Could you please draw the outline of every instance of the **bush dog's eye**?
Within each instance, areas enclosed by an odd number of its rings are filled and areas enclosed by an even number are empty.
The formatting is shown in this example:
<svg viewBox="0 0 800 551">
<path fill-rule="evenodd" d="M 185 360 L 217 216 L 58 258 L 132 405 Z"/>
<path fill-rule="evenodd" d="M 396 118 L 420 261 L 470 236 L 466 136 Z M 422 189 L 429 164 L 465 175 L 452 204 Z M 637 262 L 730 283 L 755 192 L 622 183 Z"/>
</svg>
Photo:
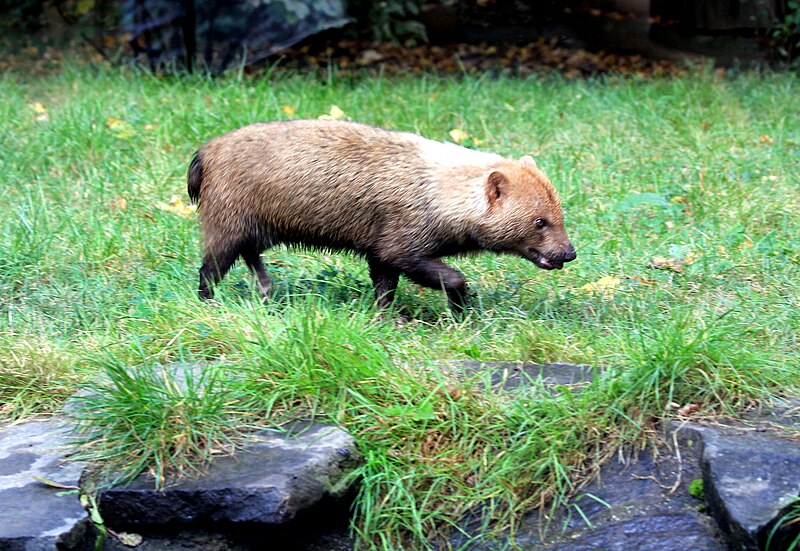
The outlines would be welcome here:
<svg viewBox="0 0 800 551">
<path fill-rule="evenodd" d="M 547 226 L 548 224 L 546 220 L 541 218 L 537 218 L 536 220 L 535 218 L 534 224 L 537 229 L 541 229 Z"/>
</svg>

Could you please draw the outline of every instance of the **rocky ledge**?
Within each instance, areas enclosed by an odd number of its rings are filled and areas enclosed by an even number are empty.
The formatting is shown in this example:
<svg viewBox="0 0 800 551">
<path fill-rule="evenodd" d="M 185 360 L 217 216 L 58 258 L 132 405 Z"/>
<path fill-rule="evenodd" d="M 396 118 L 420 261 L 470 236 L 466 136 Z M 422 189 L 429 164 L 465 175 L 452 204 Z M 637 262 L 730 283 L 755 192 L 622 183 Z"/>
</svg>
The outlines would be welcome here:
<svg viewBox="0 0 800 551">
<path fill-rule="evenodd" d="M 800 496 L 800 442 L 796 441 L 800 403 L 721 426 L 674 422 L 664 427 L 666 447 L 622 453 L 602 467 L 598 478 L 551 520 L 545 532 L 537 513 L 528 516 L 517 535 L 515 543 L 523 548 L 557 551 L 606 550 L 764 550 L 769 533 Z M 121 550 L 135 543 L 138 550 L 151 551 L 187 548 L 224 551 L 263 549 L 268 541 L 271 548 L 306 550 L 348 550 L 354 547 L 346 532 L 349 507 L 355 488 L 353 476 L 360 460 L 352 438 L 336 427 L 316 425 L 284 433 L 260 431 L 237 456 L 216 459 L 202 478 L 179 481 L 158 492 L 147 474 L 127 486 L 102 490 L 97 502 L 110 533 L 135 532 L 143 539 L 106 537 L 104 549 Z M 66 460 L 71 446 L 67 419 L 50 418 L 0 428 L 0 550 L 94 549 L 97 533 L 78 497 L 77 486 L 87 483 L 85 464 Z M 507 363 L 451 362 L 451 368 L 469 371 L 483 369 L 492 371 L 490 392 L 518 388 L 534 378 L 558 386 L 587 384 L 597 371 L 591 367 L 560 364 L 540 365 Z M 770 549 L 781 550 L 798 534 L 797 524 L 776 533 Z M 470 542 L 466 549 L 507 549 L 511 541 Z M 454 548 L 467 543 L 453 540 Z"/>
<path fill-rule="evenodd" d="M 134 539 L 105 537 L 104 549 L 125 549 L 123 542 L 135 542 L 137 548 L 146 551 L 186 548 L 212 550 L 263 548 L 264 541 L 309 542 L 308 549 L 313 540 L 325 541 L 327 534 L 347 525 L 354 469 L 361 463 L 352 437 L 337 427 L 315 425 L 281 433 L 265 430 L 253 434 L 242 450 L 232 457 L 222 457 L 212 462 L 204 477 L 179 480 L 158 491 L 150 474 L 144 474 L 128 485 L 101 490 L 97 498 L 100 513 L 111 536 L 132 532 L 138 535 Z M 99 534 L 80 502 L 78 487 L 93 486 L 93 470 L 79 462 L 68 461 L 70 446 L 69 428 L 63 419 L 36 420 L 0 429 L 0 551 L 92 550 Z"/>
</svg>

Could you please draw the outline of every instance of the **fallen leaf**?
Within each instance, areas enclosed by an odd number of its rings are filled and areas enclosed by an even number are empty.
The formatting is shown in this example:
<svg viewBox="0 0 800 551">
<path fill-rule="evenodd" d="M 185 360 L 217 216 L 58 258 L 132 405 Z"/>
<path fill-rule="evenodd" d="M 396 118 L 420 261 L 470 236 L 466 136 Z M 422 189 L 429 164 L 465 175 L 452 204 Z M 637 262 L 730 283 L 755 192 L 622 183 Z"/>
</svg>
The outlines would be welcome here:
<svg viewBox="0 0 800 551">
<path fill-rule="evenodd" d="M 450 131 L 449 135 L 453 143 L 469 148 L 479 147 L 484 144 L 484 141 L 469 135 L 466 131 L 457 128 Z"/>
<path fill-rule="evenodd" d="M 345 113 L 337 106 L 332 104 L 329 114 L 320 115 L 319 119 L 326 120 L 341 120 L 345 118 Z"/>
<path fill-rule="evenodd" d="M 135 533 L 121 532 L 108 531 L 123 545 L 127 547 L 137 547 L 143 543 L 143 537 L 140 535 Z"/>
<path fill-rule="evenodd" d="M 654 269 L 671 270 L 677 272 L 682 272 L 683 268 L 686 263 L 685 259 L 670 258 L 659 256 L 654 256 L 647 266 Z"/>
<path fill-rule="evenodd" d="M 127 208 L 127 203 L 126 199 L 122 197 L 119 197 L 111 201 L 111 208 L 117 210 L 126 210 Z"/>
<path fill-rule="evenodd" d="M 370 65 L 377 62 L 384 60 L 384 55 L 374 49 L 370 48 L 371 49 L 364 50 L 359 56 L 355 62 L 362 66 Z"/>
<path fill-rule="evenodd" d="M 690 416 L 700 410 L 700 407 L 696 404 L 690 403 L 683 406 L 678 410 L 677 414 L 682 417 L 686 417 Z"/>
<path fill-rule="evenodd" d="M 461 144 L 466 140 L 470 138 L 467 132 L 457 128 L 455 128 L 449 132 L 449 135 L 455 144 Z"/>
<path fill-rule="evenodd" d="M 50 487 L 67 490 L 76 490 L 80 488 L 72 485 L 66 485 L 52 480 L 35 474 L 30 475 L 37 481 Z"/>
<path fill-rule="evenodd" d="M 124 139 L 128 139 L 134 136 L 136 133 L 132 126 L 128 123 L 119 119 L 110 118 L 106 120 L 106 125 L 114 134 L 117 138 Z"/>
<path fill-rule="evenodd" d="M 196 205 L 186 205 L 177 195 L 173 195 L 170 199 L 169 203 L 158 202 L 156 205 L 160 210 L 167 212 L 176 214 L 182 217 L 189 217 L 196 211 L 197 207 Z"/>
<path fill-rule="evenodd" d="M 29 105 L 36 115 L 35 120 L 40 121 L 49 121 L 49 114 L 47 110 L 41 102 L 37 102 Z"/>
<path fill-rule="evenodd" d="M 657 282 L 648 279 L 640 276 L 630 276 L 628 279 L 635 281 L 640 284 L 647 286 L 652 286 L 657 285 Z"/>
<path fill-rule="evenodd" d="M 613 276 L 604 276 L 594 282 L 586 284 L 581 287 L 581 290 L 591 294 L 600 295 L 609 298 L 614 295 L 621 281 L 620 278 Z"/>
</svg>

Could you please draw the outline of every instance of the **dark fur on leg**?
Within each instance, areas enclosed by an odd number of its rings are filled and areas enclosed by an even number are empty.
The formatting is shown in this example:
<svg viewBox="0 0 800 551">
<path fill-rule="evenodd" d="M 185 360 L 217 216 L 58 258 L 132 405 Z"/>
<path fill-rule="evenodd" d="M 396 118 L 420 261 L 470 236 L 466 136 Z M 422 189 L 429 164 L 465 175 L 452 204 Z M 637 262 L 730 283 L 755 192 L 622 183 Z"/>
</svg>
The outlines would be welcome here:
<svg viewBox="0 0 800 551">
<path fill-rule="evenodd" d="M 248 247 L 242 250 L 241 254 L 246 264 L 255 277 L 261 293 L 262 297 L 267 298 L 271 292 L 273 287 L 271 277 L 268 275 L 265 264 L 260 255 L 260 250 L 256 247 Z"/>
<path fill-rule="evenodd" d="M 370 274 L 374 286 L 378 308 L 385 309 L 393 302 L 399 279 L 400 271 L 387 264 L 374 259 L 368 259 Z"/>
<path fill-rule="evenodd" d="M 463 275 L 458 271 L 435 258 L 425 258 L 407 265 L 403 270 L 404 274 L 417 284 L 437 290 L 444 290 L 449 300 L 450 306 L 454 313 L 459 314 L 463 311 L 467 303 L 467 282 Z"/>
<path fill-rule="evenodd" d="M 214 288 L 230 269 L 239 255 L 238 250 L 232 249 L 215 255 L 208 253 L 204 256 L 204 261 L 199 271 L 200 279 L 198 294 L 201 299 L 209 299 L 213 298 Z"/>
</svg>

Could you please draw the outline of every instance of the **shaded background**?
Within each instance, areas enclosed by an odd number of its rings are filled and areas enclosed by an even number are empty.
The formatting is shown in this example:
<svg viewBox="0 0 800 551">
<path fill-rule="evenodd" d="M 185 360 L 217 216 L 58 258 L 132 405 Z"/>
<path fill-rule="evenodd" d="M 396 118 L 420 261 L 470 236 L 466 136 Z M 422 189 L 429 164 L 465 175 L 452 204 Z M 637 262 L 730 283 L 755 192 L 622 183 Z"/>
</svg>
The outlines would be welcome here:
<svg viewBox="0 0 800 551">
<path fill-rule="evenodd" d="M 18 40 L 32 33 L 78 36 L 105 57 L 146 63 L 155 69 L 205 70 L 214 73 L 254 66 L 276 55 L 303 48 L 324 52 L 349 40 L 359 44 L 347 46 L 356 56 L 380 42 L 404 46 L 470 44 L 527 44 L 554 39 L 560 46 L 673 60 L 711 56 L 718 64 L 751 63 L 793 63 L 800 52 L 800 0 L 547 0 L 537 1 L 491 0 L 451 1 L 393 0 L 370 2 L 363 0 L 111 0 L 1 0 L 0 28 Z"/>
</svg>

